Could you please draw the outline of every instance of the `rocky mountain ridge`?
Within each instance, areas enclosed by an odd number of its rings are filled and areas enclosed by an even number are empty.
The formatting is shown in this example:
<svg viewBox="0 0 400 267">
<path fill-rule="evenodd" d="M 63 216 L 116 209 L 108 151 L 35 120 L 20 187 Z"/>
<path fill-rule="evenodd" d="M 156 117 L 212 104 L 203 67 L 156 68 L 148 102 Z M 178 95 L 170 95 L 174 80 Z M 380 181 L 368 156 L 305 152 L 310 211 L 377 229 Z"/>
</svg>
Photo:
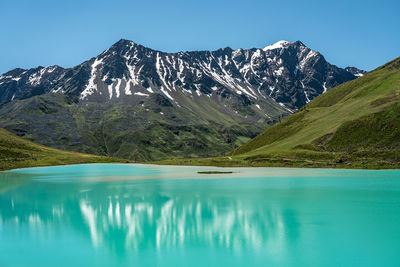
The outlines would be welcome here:
<svg viewBox="0 0 400 267">
<path fill-rule="evenodd" d="M 299 41 L 295 42 L 280 41 L 264 48 L 242 49 L 234 50 L 228 47 L 214 51 L 202 51 L 171 53 L 166 53 L 150 49 L 127 40 L 122 39 L 99 55 L 73 68 L 65 69 L 58 66 L 40 67 L 27 70 L 15 69 L 0 76 L 0 104 L 16 99 L 23 99 L 31 96 L 49 92 L 59 92 L 65 94 L 79 96 L 80 100 L 100 102 L 119 102 L 121 97 L 134 104 L 136 98 L 142 98 L 156 92 L 160 93 L 180 106 L 180 95 L 191 98 L 206 96 L 210 97 L 215 95 L 225 97 L 232 95 L 243 98 L 249 102 L 256 102 L 262 99 L 271 99 L 285 108 L 294 109 L 301 107 L 315 97 L 336 85 L 363 75 L 365 73 L 353 67 L 342 69 L 328 63 L 321 54 L 307 47 Z"/>
</svg>

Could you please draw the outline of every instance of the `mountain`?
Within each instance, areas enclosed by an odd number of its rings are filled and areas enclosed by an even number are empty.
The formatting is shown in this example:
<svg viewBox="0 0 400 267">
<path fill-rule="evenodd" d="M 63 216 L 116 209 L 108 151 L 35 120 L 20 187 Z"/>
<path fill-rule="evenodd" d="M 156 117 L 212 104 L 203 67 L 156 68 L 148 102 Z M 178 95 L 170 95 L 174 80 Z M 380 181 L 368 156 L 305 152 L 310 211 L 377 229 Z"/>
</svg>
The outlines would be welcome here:
<svg viewBox="0 0 400 267">
<path fill-rule="evenodd" d="M 400 58 L 397 58 L 362 77 L 331 89 L 326 93 L 316 98 L 293 114 L 274 125 L 250 141 L 231 152 L 227 157 L 212 159 L 205 159 L 197 161 L 187 160 L 179 162 L 179 164 L 208 164 L 229 166 L 233 165 L 254 166 L 300 166 L 323 167 L 356 168 L 400 168 Z"/>
<path fill-rule="evenodd" d="M 123 157 L 139 160 L 151 160 L 170 157 L 205 156 L 217 156 L 232 149 L 255 136 L 268 126 L 273 124 L 332 87 L 362 75 L 362 71 L 352 68 L 345 70 L 328 63 L 320 53 L 312 50 L 299 41 L 295 42 L 281 41 L 261 49 L 232 49 L 228 47 L 214 51 L 203 51 L 166 53 L 150 49 L 123 38 L 98 56 L 66 70 L 60 66 L 40 67 L 28 70 L 15 69 L 0 76 L 0 126 L 22 137 L 53 147 L 103 155 Z"/>
<path fill-rule="evenodd" d="M 355 76 L 358 77 L 360 77 L 366 74 L 367 72 L 363 70 L 357 69 L 359 68 L 351 67 L 346 67 L 345 70 L 349 72 Z"/>
<path fill-rule="evenodd" d="M 0 76 L 0 104 L 50 92 L 59 92 L 67 95 L 78 96 L 80 100 L 99 102 L 123 102 L 133 104 L 153 93 L 159 93 L 177 105 L 184 106 L 185 98 L 189 98 L 193 101 L 202 96 L 227 98 L 231 97 L 238 101 L 259 102 L 270 100 L 269 105 L 276 106 L 276 102 L 283 104 L 285 108 L 297 109 L 315 97 L 334 86 L 363 75 L 365 72 L 352 67 L 342 69 L 328 63 L 320 53 L 312 50 L 299 41 L 295 42 L 281 41 L 261 49 L 241 49 L 233 50 L 229 47 L 213 51 L 205 51 L 166 53 L 147 48 L 130 41 L 122 39 L 98 56 L 75 67 L 66 70 L 58 66 L 40 67 L 28 70 L 15 69 Z"/>
<path fill-rule="evenodd" d="M 34 143 L 19 137 L 5 130 L 0 128 L 0 171 L 10 169 L 17 168 L 30 167 L 67 164 L 88 163 L 97 163 L 121 162 L 121 160 L 73 152 L 64 151 L 51 148 L 40 145 Z"/>
</svg>

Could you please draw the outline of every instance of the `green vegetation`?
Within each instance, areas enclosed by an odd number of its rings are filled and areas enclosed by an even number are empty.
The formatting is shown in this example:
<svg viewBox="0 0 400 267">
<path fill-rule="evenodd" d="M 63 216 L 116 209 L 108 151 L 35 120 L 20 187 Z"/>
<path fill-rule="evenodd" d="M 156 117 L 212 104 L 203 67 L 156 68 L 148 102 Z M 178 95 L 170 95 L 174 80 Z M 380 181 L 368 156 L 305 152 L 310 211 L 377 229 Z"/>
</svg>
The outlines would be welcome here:
<svg viewBox="0 0 400 267">
<path fill-rule="evenodd" d="M 91 102 L 87 103 L 77 103 L 77 98 L 55 93 L 50 93 L 21 100 L 14 101 L 0 106 L 0 127 L 28 140 L 50 147 L 66 150 L 111 157 L 124 158 L 136 161 L 149 161 L 167 159 L 171 157 L 213 157 L 226 153 L 250 140 L 267 127 L 267 122 L 261 119 L 261 115 L 247 118 L 239 114 L 227 114 L 222 104 L 219 106 L 208 98 L 197 100 L 201 103 L 186 103 L 191 108 L 177 107 L 164 97 L 157 94 L 151 96 L 138 103 L 115 103 L 103 104 Z M 276 117 L 283 112 L 277 111 L 270 111 L 276 113 Z M 262 112 L 253 105 L 248 107 Z"/>
<path fill-rule="evenodd" d="M 16 136 L 9 132 L 3 129 L 0 129 L 0 171 L 14 168 L 33 167 L 39 166 L 62 165 L 67 164 L 90 163 L 103 163 L 120 162 L 124 160 L 110 158 L 60 150 L 47 147 L 40 145 L 34 143 Z"/>
<path fill-rule="evenodd" d="M 200 159 L 175 159 L 159 162 L 164 164 L 206 165 L 223 166 L 276 166 L 299 167 L 373 168 L 400 168 L 400 57 L 357 79 L 334 88 L 316 98 L 292 115 L 271 127 L 250 141 L 234 150 L 225 157 Z"/>
</svg>

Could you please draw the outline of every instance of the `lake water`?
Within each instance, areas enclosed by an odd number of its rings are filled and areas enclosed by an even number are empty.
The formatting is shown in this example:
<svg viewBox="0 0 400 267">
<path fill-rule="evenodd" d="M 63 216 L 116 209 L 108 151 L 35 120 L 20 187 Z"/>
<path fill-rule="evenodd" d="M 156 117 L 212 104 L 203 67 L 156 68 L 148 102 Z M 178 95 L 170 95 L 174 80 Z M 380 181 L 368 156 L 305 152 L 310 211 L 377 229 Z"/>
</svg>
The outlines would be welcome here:
<svg viewBox="0 0 400 267">
<path fill-rule="evenodd" d="M 212 167 L 182 167 L 120 164 L 86 164 L 78 165 L 22 169 L 0 173 L 0 266 L 400 266 L 400 170 L 373 171 L 351 170 L 267 168 L 227 168 L 234 174 L 197 174 L 197 171 L 220 170 Z"/>
</svg>

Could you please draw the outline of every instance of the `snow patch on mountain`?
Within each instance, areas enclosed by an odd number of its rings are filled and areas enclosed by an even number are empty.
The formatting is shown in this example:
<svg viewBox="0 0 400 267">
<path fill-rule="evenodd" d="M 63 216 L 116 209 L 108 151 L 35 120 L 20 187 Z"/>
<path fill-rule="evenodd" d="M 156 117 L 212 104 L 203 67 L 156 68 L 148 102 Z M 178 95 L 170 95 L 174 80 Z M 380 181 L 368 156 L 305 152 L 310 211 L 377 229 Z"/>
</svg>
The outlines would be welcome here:
<svg viewBox="0 0 400 267">
<path fill-rule="evenodd" d="M 165 90 L 163 86 L 161 86 L 160 90 L 170 99 L 173 101 L 174 101 L 174 98 Z"/>
<path fill-rule="evenodd" d="M 40 84 L 43 74 L 46 72 L 46 68 L 41 68 L 39 72 L 33 73 L 33 74 L 29 76 L 29 82 L 32 86 L 36 86 Z"/>
<path fill-rule="evenodd" d="M 267 46 L 262 49 L 265 51 L 272 50 L 282 48 L 288 45 L 289 44 L 291 43 L 289 42 L 284 40 L 280 40 L 282 41 L 279 41 L 271 45 Z"/>
<path fill-rule="evenodd" d="M 109 99 L 111 100 L 113 96 L 113 84 L 112 84 L 108 85 L 108 87 Z"/>
<path fill-rule="evenodd" d="M 326 82 L 324 82 L 323 85 L 324 90 L 323 93 L 325 93 L 328 89 L 326 86 Z"/>
<path fill-rule="evenodd" d="M 132 95 L 132 89 L 131 91 L 132 81 L 129 81 L 127 85 L 125 87 L 125 95 Z"/>
<path fill-rule="evenodd" d="M 280 68 L 274 71 L 275 76 L 282 76 L 284 69 L 284 67 L 280 67 Z"/>
<path fill-rule="evenodd" d="M 135 92 L 134 95 L 144 96 L 148 97 L 150 95 L 145 93 L 139 92 Z"/>
<path fill-rule="evenodd" d="M 117 99 L 118 97 L 119 99 L 121 86 L 122 82 L 122 79 L 117 79 L 117 83 L 115 87 L 116 95 Z"/>
<path fill-rule="evenodd" d="M 101 63 L 102 65 L 102 59 L 98 59 L 96 58 L 91 67 L 91 74 L 86 87 L 82 92 L 80 95 L 80 99 L 82 100 L 86 98 L 90 95 L 92 95 L 96 90 L 97 92 L 97 83 L 95 83 L 96 74 L 97 68 Z"/>
<path fill-rule="evenodd" d="M 311 50 L 307 53 L 307 54 L 300 62 L 298 65 L 298 68 L 301 70 L 303 70 L 308 62 L 309 62 L 310 59 L 318 55 L 318 52 Z"/>
</svg>

